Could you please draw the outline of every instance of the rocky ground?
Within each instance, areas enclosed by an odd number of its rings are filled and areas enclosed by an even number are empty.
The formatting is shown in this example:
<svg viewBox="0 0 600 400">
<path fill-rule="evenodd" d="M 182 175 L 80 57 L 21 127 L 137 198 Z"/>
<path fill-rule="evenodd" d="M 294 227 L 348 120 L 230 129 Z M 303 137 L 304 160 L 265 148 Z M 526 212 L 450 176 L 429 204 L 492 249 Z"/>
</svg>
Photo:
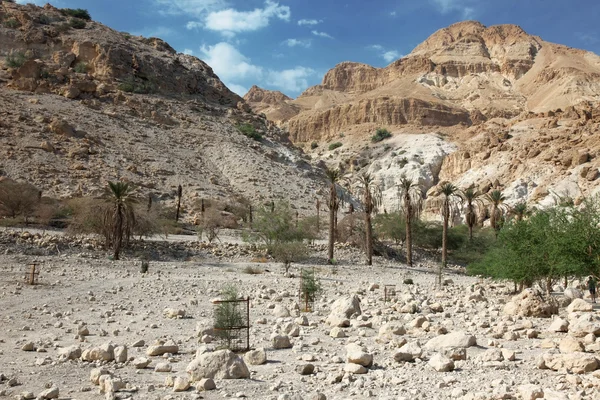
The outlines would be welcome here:
<svg viewBox="0 0 600 400">
<path fill-rule="evenodd" d="M 150 399 L 246 398 L 257 399 L 517 399 L 592 399 L 600 397 L 599 343 L 600 323 L 589 300 L 573 300 L 582 293 L 572 287 L 548 301 L 528 290 L 511 300 L 512 285 L 494 283 L 454 272 L 445 273 L 446 285 L 435 289 L 435 274 L 426 260 L 414 269 L 376 257 L 374 267 L 361 266 L 361 255 L 353 249 L 338 248 L 338 266 L 313 265 L 324 289 L 312 312 L 300 312 L 298 305 L 298 266 L 291 268 L 295 277 L 285 277 L 281 265 L 261 262 L 244 244 L 204 246 L 197 242 L 145 242 L 155 247 L 165 261 L 151 261 L 148 274 L 141 274 L 139 259 L 129 256 L 114 262 L 88 238 L 64 247 L 65 237 L 5 231 L 0 233 L 0 302 L 2 320 L 0 338 L 0 396 L 13 399 L 42 398 L 81 399 L 125 398 Z M 235 284 L 243 296 L 250 296 L 250 341 L 253 351 L 245 355 L 218 351 L 212 329 L 213 300 L 226 284 Z M 23 272 L 32 261 L 42 266 L 38 286 L 24 285 Z M 397 296 L 385 303 L 384 286 L 394 284 Z M 165 254 L 158 250 L 170 247 L 184 249 Z M 319 250 L 313 260 L 324 258 Z M 410 277 L 414 285 L 402 283 Z"/>
</svg>

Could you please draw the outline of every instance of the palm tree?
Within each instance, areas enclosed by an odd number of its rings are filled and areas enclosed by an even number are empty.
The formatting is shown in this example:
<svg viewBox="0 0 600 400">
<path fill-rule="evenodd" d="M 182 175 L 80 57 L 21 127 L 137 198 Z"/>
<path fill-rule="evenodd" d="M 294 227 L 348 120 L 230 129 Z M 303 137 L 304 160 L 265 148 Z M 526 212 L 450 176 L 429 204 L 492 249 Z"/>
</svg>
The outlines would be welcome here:
<svg viewBox="0 0 600 400">
<path fill-rule="evenodd" d="M 113 258 L 118 261 L 123 241 L 124 236 L 127 242 L 132 233 L 135 222 L 135 218 L 134 205 L 136 201 L 133 188 L 129 183 L 123 182 L 108 182 L 108 186 L 105 190 L 105 200 L 113 205 L 112 209 L 106 215 L 112 229 L 110 233 L 111 242 L 113 246 L 114 253 Z"/>
<path fill-rule="evenodd" d="M 491 207 L 490 214 L 490 223 L 491 227 L 495 230 L 497 236 L 500 229 L 502 225 L 502 220 L 505 210 L 505 206 L 504 204 L 505 198 L 501 190 L 496 189 L 485 195 L 485 198 Z"/>
<path fill-rule="evenodd" d="M 468 226 L 469 230 L 469 240 L 472 241 L 473 239 L 473 229 L 476 224 L 478 220 L 478 211 L 482 206 L 481 193 L 472 186 L 463 191 L 463 197 L 467 204 L 466 207 L 465 221 Z"/>
<path fill-rule="evenodd" d="M 178 203 L 177 201 L 176 216 L 176 222 L 178 222 L 180 214 L 180 210 L 182 193 L 182 186 L 180 185 L 178 185 L 177 193 Z"/>
<path fill-rule="evenodd" d="M 413 180 L 403 175 L 400 179 L 398 186 L 398 194 L 402 201 L 401 203 L 401 207 L 403 211 L 405 220 L 406 244 L 406 259 L 409 266 L 413 266 L 412 253 L 412 227 L 413 219 L 418 219 L 422 206 L 422 193 L 419 184 Z"/>
<path fill-rule="evenodd" d="M 441 285 L 442 271 L 447 265 L 447 240 L 449 220 L 454 217 L 457 210 L 456 203 L 458 201 L 462 202 L 462 198 L 460 195 L 460 191 L 456 186 L 451 183 L 447 182 L 440 187 L 439 194 L 443 196 L 442 209 L 443 226 L 442 237 L 442 262 L 438 274 L 438 285 Z"/>
<path fill-rule="evenodd" d="M 340 178 L 340 172 L 336 169 L 328 169 L 326 170 L 326 174 L 330 187 L 330 191 L 328 203 L 329 211 L 329 224 L 328 247 L 328 263 L 333 265 L 334 255 L 335 229 L 335 219 L 339 204 L 339 199 L 337 195 L 337 190 L 336 185 Z"/>
<path fill-rule="evenodd" d="M 528 206 L 526 202 L 522 201 L 518 203 L 512 208 L 512 212 L 516 217 L 517 221 L 522 221 L 525 217 L 530 215 L 531 211 Z"/>
<path fill-rule="evenodd" d="M 365 215 L 365 242 L 367 261 L 367 265 L 372 265 L 373 245 L 372 223 L 371 218 L 372 213 L 377 210 L 377 209 L 381 203 L 381 195 L 379 191 L 373 192 L 374 188 L 372 187 L 373 183 L 373 179 L 370 174 L 365 173 L 360 176 L 359 180 L 363 188 L 363 203 Z"/>
</svg>

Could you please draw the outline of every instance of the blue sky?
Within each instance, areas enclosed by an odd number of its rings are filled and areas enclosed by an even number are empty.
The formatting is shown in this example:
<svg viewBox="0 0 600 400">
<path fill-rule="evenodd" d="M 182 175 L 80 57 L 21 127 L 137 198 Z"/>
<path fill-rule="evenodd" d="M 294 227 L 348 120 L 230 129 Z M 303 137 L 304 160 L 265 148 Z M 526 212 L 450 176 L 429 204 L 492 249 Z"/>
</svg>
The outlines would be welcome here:
<svg viewBox="0 0 600 400">
<path fill-rule="evenodd" d="M 544 40 L 600 53 L 600 32 L 598 21 L 600 14 L 600 1 L 593 0 L 310 0 L 49 0 L 56 7 L 87 8 L 94 19 L 117 30 L 137 35 L 161 37 L 177 50 L 195 55 L 208 63 L 229 88 L 241 95 L 254 84 L 268 89 L 279 90 L 295 98 L 306 88 L 319 83 L 326 71 L 342 61 L 355 61 L 381 67 L 408 53 L 435 31 L 458 21 L 471 19 L 480 21 L 487 26 L 508 23 L 519 25 L 530 34 L 541 36 Z M 17 0 L 21 3 L 45 4 L 48 0 Z"/>
</svg>

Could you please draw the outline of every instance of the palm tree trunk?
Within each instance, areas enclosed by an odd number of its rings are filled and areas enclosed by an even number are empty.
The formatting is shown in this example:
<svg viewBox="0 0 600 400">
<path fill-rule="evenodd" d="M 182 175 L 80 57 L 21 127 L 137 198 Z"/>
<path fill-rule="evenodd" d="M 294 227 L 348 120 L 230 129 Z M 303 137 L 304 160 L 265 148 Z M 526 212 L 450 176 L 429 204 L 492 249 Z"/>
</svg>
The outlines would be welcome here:
<svg viewBox="0 0 600 400">
<path fill-rule="evenodd" d="M 444 205 L 443 221 L 442 244 L 442 260 L 439 272 L 438 273 L 438 283 L 441 287 L 442 279 L 442 271 L 446 268 L 447 264 L 447 240 L 448 222 L 450 213 L 448 205 Z"/>
<path fill-rule="evenodd" d="M 412 255 L 412 208 L 410 204 L 410 199 L 408 199 L 408 204 L 405 203 L 405 211 L 406 209 L 405 218 L 406 242 L 406 254 L 407 264 L 412 267 L 413 264 Z"/>
<path fill-rule="evenodd" d="M 372 265 L 373 244 L 372 229 L 371 219 L 371 215 L 368 211 L 365 214 L 366 243 L 366 244 L 367 265 Z"/>
<path fill-rule="evenodd" d="M 328 263 L 333 264 L 334 253 L 335 231 L 335 200 L 336 200 L 335 196 L 336 194 L 333 187 L 330 194 L 329 207 L 329 230 L 328 253 Z"/>
<path fill-rule="evenodd" d="M 113 256 L 114 260 L 119 260 L 120 252 L 122 244 L 123 228 L 123 224 L 122 205 L 117 203 L 117 207 L 115 211 L 115 222 L 113 234 L 113 248 L 114 252 Z"/>
</svg>

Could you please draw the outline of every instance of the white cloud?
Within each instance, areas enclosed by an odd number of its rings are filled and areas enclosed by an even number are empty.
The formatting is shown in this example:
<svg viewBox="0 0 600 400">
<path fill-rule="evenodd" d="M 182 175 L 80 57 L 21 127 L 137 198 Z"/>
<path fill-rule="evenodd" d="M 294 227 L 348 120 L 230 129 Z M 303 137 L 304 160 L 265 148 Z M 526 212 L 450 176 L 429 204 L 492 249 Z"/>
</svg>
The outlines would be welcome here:
<svg viewBox="0 0 600 400">
<path fill-rule="evenodd" d="M 372 44 L 374 45 L 367 46 L 367 49 L 375 51 L 387 62 L 389 63 L 403 56 L 396 50 L 386 50 L 382 45 L 378 44 Z"/>
<path fill-rule="evenodd" d="M 282 42 L 282 44 L 286 45 L 289 47 L 300 47 L 309 48 L 311 45 L 311 40 L 307 39 L 297 39 L 291 38 Z"/>
<path fill-rule="evenodd" d="M 199 17 L 203 16 L 208 12 L 216 10 L 225 7 L 228 3 L 224 0 L 154 0 L 154 2 L 159 8 L 160 13 L 174 15 L 186 15 Z"/>
<path fill-rule="evenodd" d="M 248 89 L 245 87 L 244 86 L 233 83 L 226 84 L 226 86 L 232 91 L 242 97 L 248 92 Z"/>
<path fill-rule="evenodd" d="M 312 34 L 316 36 L 323 37 L 331 39 L 333 39 L 333 37 L 327 33 L 326 32 L 322 32 L 314 30 L 311 30 Z"/>
<path fill-rule="evenodd" d="M 381 56 L 389 63 L 401 57 L 400 53 L 398 51 L 394 50 L 390 50 L 383 53 Z"/>
<path fill-rule="evenodd" d="M 314 69 L 299 66 L 292 69 L 288 69 L 280 71 L 269 71 L 267 79 L 267 84 L 277 87 L 285 91 L 294 92 L 299 92 L 308 87 L 308 78 L 312 76 L 316 73 Z"/>
<path fill-rule="evenodd" d="M 191 49 L 186 48 L 186 49 L 183 50 L 183 54 L 189 55 L 193 55 L 194 53 L 195 52 Z"/>
<path fill-rule="evenodd" d="M 382 45 L 376 44 L 372 45 L 371 45 L 367 47 L 369 49 L 378 51 L 382 51 L 384 49 Z"/>
<path fill-rule="evenodd" d="M 251 60 L 245 56 L 229 43 L 221 42 L 211 46 L 202 46 L 200 49 L 204 61 L 211 66 L 216 74 L 229 86 L 240 80 L 247 79 L 259 79 L 262 75 L 262 68 L 251 63 Z"/>
<path fill-rule="evenodd" d="M 297 22 L 299 26 L 306 25 L 316 25 L 323 22 L 322 20 L 310 19 L 302 19 Z"/>
<path fill-rule="evenodd" d="M 159 26 L 145 29 L 139 32 L 133 32 L 132 34 L 135 36 L 153 37 L 162 38 L 168 37 L 174 34 L 176 32 L 172 29 L 167 27 Z"/>
<path fill-rule="evenodd" d="M 202 28 L 203 24 L 201 22 L 195 21 L 188 21 L 186 25 L 186 29 L 191 30 L 199 29 Z"/>
<path fill-rule="evenodd" d="M 275 18 L 285 21 L 289 21 L 291 13 L 289 7 L 270 0 L 265 0 L 265 8 L 257 8 L 252 11 L 238 11 L 232 8 L 211 12 L 206 16 L 204 26 L 207 29 L 226 33 L 230 36 L 233 34 L 246 31 L 254 31 L 268 26 L 270 19 Z"/>
<path fill-rule="evenodd" d="M 457 12 L 461 14 L 463 19 L 470 19 L 474 17 L 476 13 L 475 8 L 469 5 L 474 0 L 430 0 L 440 13 L 447 14 L 453 12 Z"/>
</svg>

